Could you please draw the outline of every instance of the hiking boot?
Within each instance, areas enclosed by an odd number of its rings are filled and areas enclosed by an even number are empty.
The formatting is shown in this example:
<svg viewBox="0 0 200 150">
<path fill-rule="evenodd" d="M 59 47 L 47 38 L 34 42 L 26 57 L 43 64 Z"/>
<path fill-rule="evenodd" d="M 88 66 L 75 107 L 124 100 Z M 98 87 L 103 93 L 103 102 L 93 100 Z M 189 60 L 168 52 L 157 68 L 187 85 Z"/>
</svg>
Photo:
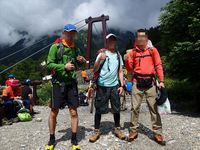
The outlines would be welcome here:
<svg viewBox="0 0 200 150">
<path fill-rule="evenodd" d="M 12 121 L 7 119 L 8 118 L 3 118 L 2 121 L 2 125 L 12 125 Z"/>
<path fill-rule="evenodd" d="M 100 134 L 101 134 L 99 129 L 95 129 L 93 134 L 90 136 L 89 141 L 93 143 L 94 142 L 95 142 L 100 138 Z"/>
<path fill-rule="evenodd" d="M 129 134 L 128 141 L 130 142 L 135 140 L 136 138 L 137 140 L 138 134 L 136 131 L 130 131 Z"/>
<path fill-rule="evenodd" d="M 78 145 L 72 145 L 72 149 L 75 150 L 80 150 L 80 145 L 76 144 Z"/>
<path fill-rule="evenodd" d="M 154 140 L 159 144 L 164 146 L 165 144 L 166 146 L 166 141 L 164 141 L 164 139 L 162 135 L 158 134 L 154 134 Z"/>
<path fill-rule="evenodd" d="M 45 150 L 54 150 L 54 147 L 56 146 L 52 145 L 47 145 L 49 144 L 45 145 Z"/>
<path fill-rule="evenodd" d="M 126 138 L 125 134 L 120 130 L 120 127 L 118 127 L 114 129 L 114 132 L 113 132 L 115 136 L 122 140 L 125 140 Z"/>
<path fill-rule="evenodd" d="M 73 139 L 71 139 L 72 149 L 75 150 L 80 150 L 80 145 L 78 143 L 77 138 Z"/>
<path fill-rule="evenodd" d="M 56 146 L 56 142 L 54 138 L 52 141 L 51 139 L 48 143 L 48 144 L 45 145 L 45 150 L 54 150 L 55 146 Z"/>
</svg>

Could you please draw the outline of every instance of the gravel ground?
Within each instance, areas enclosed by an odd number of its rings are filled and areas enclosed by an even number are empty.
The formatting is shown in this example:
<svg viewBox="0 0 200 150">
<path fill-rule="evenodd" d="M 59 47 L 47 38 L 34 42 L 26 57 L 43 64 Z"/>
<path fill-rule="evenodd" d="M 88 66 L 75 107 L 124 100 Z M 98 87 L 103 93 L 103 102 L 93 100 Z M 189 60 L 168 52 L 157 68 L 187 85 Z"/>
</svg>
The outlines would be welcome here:
<svg viewBox="0 0 200 150">
<path fill-rule="evenodd" d="M 107 114 L 102 117 L 102 123 L 101 123 L 103 135 L 100 138 L 96 143 L 89 143 L 88 140 L 89 135 L 92 133 L 93 127 L 93 114 L 89 114 L 89 107 L 80 107 L 78 111 L 79 111 L 79 128 L 78 137 L 82 150 L 148 150 L 195 150 L 200 149 L 200 118 L 191 116 L 183 115 L 173 112 L 173 114 L 167 115 L 163 115 L 162 117 L 164 133 L 167 144 L 166 146 L 161 146 L 157 144 L 151 139 L 152 135 L 150 121 L 150 116 L 147 108 L 145 103 L 141 107 L 140 122 L 140 130 L 138 139 L 133 142 L 128 142 L 119 140 L 113 136 L 112 131 L 113 125 L 113 118 L 111 113 Z M 34 110 L 38 112 L 35 117 L 31 122 L 19 122 L 14 124 L 10 126 L 6 126 L 0 127 L 0 150 L 43 150 L 44 146 L 47 142 L 49 137 L 47 122 L 48 115 L 49 111 L 49 107 L 36 106 Z M 65 109 L 60 111 L 58 118 L 57 128 L 56 133 L 57 145 L 55 150 L 70 150 L 70 135 L 71 135 L 69 114 L 67 109 Z M 127 111 L 121 112 L 121 126 L 123 127 L 123 131 L 128 135 L 128 129 L 130 117 L 130 105 Z M 37 122 L 37 118 L 42 118 L 42 122 Z"/>
</svg>

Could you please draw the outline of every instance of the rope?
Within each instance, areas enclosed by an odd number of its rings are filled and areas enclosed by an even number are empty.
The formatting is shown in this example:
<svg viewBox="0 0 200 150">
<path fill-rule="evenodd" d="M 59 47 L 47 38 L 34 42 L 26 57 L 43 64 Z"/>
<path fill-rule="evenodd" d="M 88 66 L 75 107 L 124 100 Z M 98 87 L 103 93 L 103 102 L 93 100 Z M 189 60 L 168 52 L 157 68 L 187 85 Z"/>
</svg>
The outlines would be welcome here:
<svg viewBox="0 0 200 150">
<path fill-rule="evenodd" d="M 28 48 L 32 47 L 32 46 L 37 44 L 49 38 L 47 37 L 43 39 L 42 39 L 39 41 L 31 45 L 18 50 L 13 53 L 10 54 L 4 57 L 0 58 L 0 62 L 1 61 L 14 55 Z M 76 25 L 84 21 L 86 19 L 84 19 L 79 21 L 75 23 L 73 24 Z M 80 26 L 82 27 L 86 26 L 84 25 L 85 26 Z M 82 29 L 82 28 L 81 27 L 81 29 Z"/>
<path fill-rule="evenodd" d="M 42 48 L 36 52 L 28 56 L 21 60 L 9 67 L 1 71 L 0 74 L 4 73 L 5 72 L 14 67 L 20 63 L 26 60 L 31 57 L 44 50 L 48 47 L 52 45 L 54 43 L 50 43 L 50 44 Z M 85 24 L 80 27 L 76 29 L 79 30 L 83 28 L 83 27 L 87 25 L 88 24 Z M 16 54 L 17 53 L 20 51 L 24 50 L 24 49 L 28 48 L 28 47 L 24 47 L 26 48 L 21 49 L 14 53 Z M 38 42 L 30 46 L 28 46 L 30 47 L 44 40 L 45 39 L 41 40 Z M 78 24 L 83 21 L 84 21 L 84 19 L 80 21 L 74 24 Z M 14 55 L 14 54 L 10 54 L 10 55 L 6 56 L 6 58 L 10 57 L 12 55 Z"/>
<path fill-rule="evenodd" d="M 85 24 L 81 26 L 77 29 L 79 31 L 87 25 L 88 24 Z"/>
<path fill-rule="evenodd" d="M 32 47 L 32 46 L 37 44 L 47 39 L 49 37 L 45 37 L 47 38 L 42 39 L 39 41 L 31 45 L 18 50 L 17 51 L 6 56 L 2 58 L 0 58 L 0 62 L 1 61 L 14 55 L 17 53 L 18 53 L 30 47 Z"/>
<path fill-rule="evenodd" d="M 1 74 L 7 71 L 20 63 L 35 55 L 40 52 L 44 50 L 50 46 L 51 46 L 52 43 L 50 43 L 50 44 L 44 47 L 36 52 L 21 60 L 9 67 L 1 71 L 0 74 Z"/>
<path fill-rule="evenodd" d="M 75 23 L 73 24 L 76 25 L 86 20 L 84 19 L 79 21 Z"/>
</svg>

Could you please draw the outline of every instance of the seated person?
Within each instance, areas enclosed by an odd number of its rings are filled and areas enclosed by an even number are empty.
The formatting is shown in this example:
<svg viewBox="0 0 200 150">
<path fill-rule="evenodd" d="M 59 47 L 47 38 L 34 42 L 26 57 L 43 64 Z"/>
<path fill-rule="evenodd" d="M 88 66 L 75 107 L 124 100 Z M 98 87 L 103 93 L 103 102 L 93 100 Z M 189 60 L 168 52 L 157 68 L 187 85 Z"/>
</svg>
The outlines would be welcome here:
<svg viewBox="0 0 200 150">
<path fill-rule="evenodd" d="M 32 114 L 33 112 L 33 98 L 32 89 L 30 87 L 31 81 L 32 80 L 28 79 L 26 80 L 21 84 L 23 84 L 22 89 L 22 96 L 23 104 L 27 110 L 28 108 Z"/>
<path fill-rule="evenodd" d="M 5 112 L 6 114 L 7 119 L 11 119 L 17 117 L 17 111 L 14 107 L 14 100 L 20 100 L 21 98 L 21 94 L 22 94 L 20 85 L 20 81 L 15 79 L 11 81 L 9 86 L 8 86 L 4 89 L 2 94 L 2 98 L 4 101 Z"/>
<path fill-rule="evenodd" d="M 9 76 L 8 74 L 8 78 L 5 82 L 5 85 L 8 86 L 12 83 L 10 82 L 15 79 L 14 75 L 10 74 Z"/>
</svg>

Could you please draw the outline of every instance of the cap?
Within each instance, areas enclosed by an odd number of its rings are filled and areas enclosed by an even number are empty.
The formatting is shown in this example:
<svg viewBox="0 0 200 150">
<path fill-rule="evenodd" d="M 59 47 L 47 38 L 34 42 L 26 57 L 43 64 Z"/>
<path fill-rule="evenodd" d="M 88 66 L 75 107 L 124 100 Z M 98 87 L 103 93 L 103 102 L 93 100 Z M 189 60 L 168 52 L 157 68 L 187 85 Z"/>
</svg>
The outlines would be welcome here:
<svg viewBox="0 0 200 150">
<path fill-rule="evenodd" d="M 9 78 L 14 78 L 14 75 L 13 74 L 9 74 L 8 77 Z"/>
<path fill-rule="evenodd" d="M 76 31 L 77 32 L 76 26 L 72 24 L 68 24 L 64 26 L 64 31 L 70 32 L 71 31 Z"/>
<path fill-rule="evenodd" d="M 106 38 L 107 39 L 112 38 L 110 37 L 115 37 L 113 38 L 117 39 L 117 36 L 115 34 L 111 33 L 107 35 Z"/>
<path fill-rule="evenodd" d="M 31 80 L 30 79 L 26 79 L 25 82 L 26 85 L 30 85 L 31 84 Z"/>
</svg>

